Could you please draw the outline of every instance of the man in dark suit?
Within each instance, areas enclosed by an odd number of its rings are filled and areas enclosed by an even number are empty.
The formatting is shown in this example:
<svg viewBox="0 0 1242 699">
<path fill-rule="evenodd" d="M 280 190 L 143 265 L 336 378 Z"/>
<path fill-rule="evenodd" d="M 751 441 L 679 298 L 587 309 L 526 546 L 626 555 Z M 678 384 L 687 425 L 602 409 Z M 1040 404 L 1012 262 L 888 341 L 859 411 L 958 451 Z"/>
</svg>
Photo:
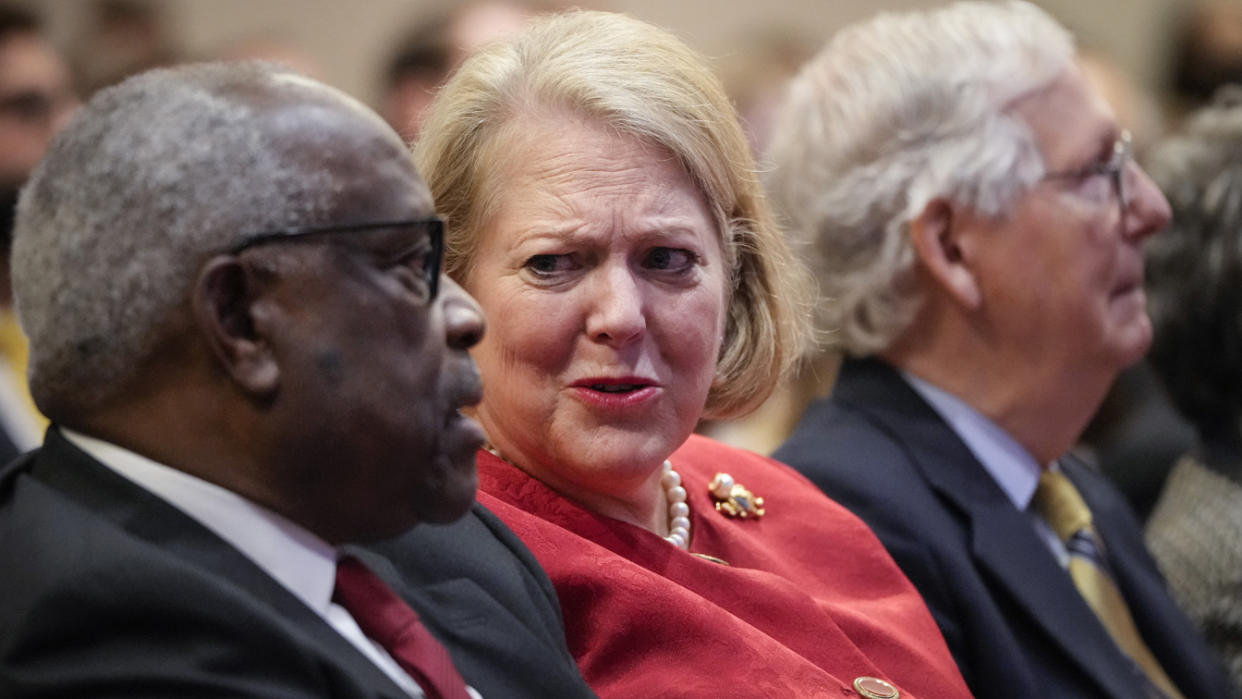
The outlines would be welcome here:
<svg viewBox="0 0 1242 699">
<path fill-rule="evenodd" d="M 480 399 L 479 377 L 467 352 L 484 330 L 475 301 L 439 272 L 442 224 L 402 142 L 375 114 L 342 93 L 279 68 L 258 64 L 206 64 L 151 72 L 99 93 L 57 139 L 21 194 L 14 238 L 14 284 L 18 310 L 31 341 L 31 392 L 53 424 L 42 447 L 0 473 L 0 696 L 100 696 L 434 697 L 591 696 L 566 649 L 555 595 L 529 553 L 493 515 L 473 503 L 481 429 L 458 410 Z M 372 551 L 350 545 L 383 541 Z"/>
<path fill-rule="evenodd" d="M 1051 18 L 1031 4 L 966 2 L 924 12 L 885 15 L 841 32 L 792 85 L 771 153 L 776 166 L 772 184 L 799 232 L 807 236 L 826 298 L 816 311 L 834 346 L 848 355 L 831 396 L 809 408 L 790 440 L 774 456 L 794 466 L 867 521 L 924 596 L 971 688 L 979 697 L 1228 697 L 1228 684 L 1217 663 L 1169 598 L 1128 507 L 1103 478 L 1067 456 L 1118 371 L 1142 357 L 1152 337 L 1143 297 L 1141 243 L 1169 221 L 1168 203 L 1130 157 L 1128 136 L 1076 65 L 1072 39 Z"/>
</svg>

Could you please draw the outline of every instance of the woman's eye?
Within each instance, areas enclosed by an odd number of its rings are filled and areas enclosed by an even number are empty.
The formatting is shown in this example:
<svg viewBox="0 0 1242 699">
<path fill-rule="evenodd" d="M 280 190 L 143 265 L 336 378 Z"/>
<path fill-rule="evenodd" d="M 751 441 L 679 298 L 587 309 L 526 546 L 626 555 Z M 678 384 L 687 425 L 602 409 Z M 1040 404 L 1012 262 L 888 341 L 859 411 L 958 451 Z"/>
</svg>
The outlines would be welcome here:
<svg viewBox="0 0 1242 699">
<path fill-rule="evenodd" d="M 560 254 L 542 254 L 533 256 L 525 262 L 524 267 L 539 276 L 545 276 L 571 270 L 573 266 L 573 260 L 570 255 Z"/>
<path fill-rule="evenodd" d="M 699 257 L 689 250 L 664 247 L 658 247 L 650 250 L 644 260 L 644 266 L 652 269 L 666 271 L 687 271 L 697 263 Z"/>
</svg>

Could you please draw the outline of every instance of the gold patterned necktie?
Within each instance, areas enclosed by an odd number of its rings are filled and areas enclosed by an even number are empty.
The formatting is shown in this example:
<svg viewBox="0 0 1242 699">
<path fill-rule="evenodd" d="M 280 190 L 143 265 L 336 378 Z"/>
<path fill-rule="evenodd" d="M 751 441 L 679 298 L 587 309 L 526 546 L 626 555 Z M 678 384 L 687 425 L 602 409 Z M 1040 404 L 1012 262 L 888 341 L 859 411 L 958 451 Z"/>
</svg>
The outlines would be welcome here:
<svg viewBox="0 0 1242 699">
<path fill-rule="evenodd" d="M 1049 469 L 1043 472 L 1033 501 L 1041 514 L 1065 545 L 1069 556 L 1069 572 L 1077 588 L 1120 648 L 1135 663 L 1149 685 L 1171 699 L 1183 699 L 1183 695 L 1175 687 L 1142 639 L 1124 600 L 1113 580 L 1105 554 L 1104 546 L 1093 525 L 1091 512 L 1074 485 L 1062 472 Z"/>
</svg>

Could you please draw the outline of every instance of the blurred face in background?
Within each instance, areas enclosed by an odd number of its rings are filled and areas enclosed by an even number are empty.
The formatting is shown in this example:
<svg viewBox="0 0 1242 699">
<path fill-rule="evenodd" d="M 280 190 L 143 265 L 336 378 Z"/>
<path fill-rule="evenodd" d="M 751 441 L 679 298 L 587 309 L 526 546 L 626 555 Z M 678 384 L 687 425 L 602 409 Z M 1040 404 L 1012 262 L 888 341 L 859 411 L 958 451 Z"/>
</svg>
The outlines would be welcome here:
<svg viewBox="0 0 1242 699">
<path fill-rule="evenodd" d="M 78 105 L 68 68 L 64 60 L 36 33 L 14 32 L 0 38 L 0 187 L 15 188 L 23 182 L 44 154 L 52 138 L 66 123 Z"/>
</svg>

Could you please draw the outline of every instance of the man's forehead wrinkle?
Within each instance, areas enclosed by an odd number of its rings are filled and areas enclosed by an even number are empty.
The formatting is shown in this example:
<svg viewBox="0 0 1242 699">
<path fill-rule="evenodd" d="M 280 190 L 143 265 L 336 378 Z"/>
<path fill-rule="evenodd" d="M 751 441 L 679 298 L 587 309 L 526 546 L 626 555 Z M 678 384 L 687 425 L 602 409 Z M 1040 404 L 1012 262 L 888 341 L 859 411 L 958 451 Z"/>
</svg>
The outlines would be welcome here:
<svg viewBox="0 0 1242 699">
<path fill-rule="evenodd" d="M 269 76 L 263 82 L 244 82 L 231 86 L 222 92 L 229 93 L 255 112 L 257 117 L 277 133 L 283 133 L 321 147 L 331 147 L 345 137 L 356 139 L 356 143 L 344 146 L 348 148 L 374 148 L 364 156 L 401 154 L 410 159 L 406 147 L 381 119 L 356 99 L 342 92 L 293 73 L 282 73 Z M 386 148 L 391 150 L 391 154 L 381 152 Z"/>
<path fill-rule="evenodd" d="M 1070 67 L 1043 89 L 1032 93 L 1012 105 L 1012 113 L 1019 117 L 1033 133 L 1047 168 L 1058 169 L 1082 165 L 1084 160 L 1094 157 L 1116 139 L 1119 129 L 1111 110 L 1077 68 Z"/>
<path fill-rule="evenodd" d="M 416 171 L 411 155 L 398 138 L 383 125 L 360 119 L 356 111 L 335 100 L 287 104 L 265 115 L 263 128 L 267 131 L 276 152 L 294 168 L 319 182 L 332 199 L 343 201 L 355 196 L 363 197 L 385 187 L 395 187 L 407 191 L 422 213 L 431 213 L 430 194 Z"/>
<path fill-rule="evenodd" d="M 272 81 L 275 87 L 289 87 L 291 93 L 297 95 L 297 99 L 304 103 L 311 103 L 313 98 L 317 98 L 325 103 L 331 103 L 360 119 L 379 125 L 386 124 L 379 116 L 356 98 L 349 94 L 295 73 L 283 73 L 272 76 Z"/>
</svg>

